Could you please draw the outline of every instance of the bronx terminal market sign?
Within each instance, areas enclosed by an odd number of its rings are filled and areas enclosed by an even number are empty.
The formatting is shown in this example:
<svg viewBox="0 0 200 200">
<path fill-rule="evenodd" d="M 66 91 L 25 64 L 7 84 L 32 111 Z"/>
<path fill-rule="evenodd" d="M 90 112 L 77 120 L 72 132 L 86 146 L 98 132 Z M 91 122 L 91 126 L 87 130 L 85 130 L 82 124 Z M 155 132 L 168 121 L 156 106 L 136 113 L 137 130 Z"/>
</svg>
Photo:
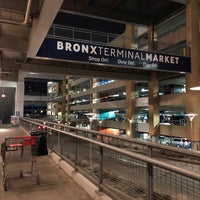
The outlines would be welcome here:
<svg viewBox="0 0 200 200">
<path fill-rule="evenodd" d="M 187 57 L 165 54 L 154 52 L 144 51 L 132 49 L 120 48 L 95 44 L 63 40 L 59 39 L 49 38 L 45 38 L 45 39 L 39 50 L 37 54 L 38 57 L 43 57 L 57 59 L 86 63 L 95 64 L 99 64 L 117 66 L 132 68 L 136 68 L 152 70 L 162 70 L 178 72 L 191 72 L 190 58 Z"/>
</svg>

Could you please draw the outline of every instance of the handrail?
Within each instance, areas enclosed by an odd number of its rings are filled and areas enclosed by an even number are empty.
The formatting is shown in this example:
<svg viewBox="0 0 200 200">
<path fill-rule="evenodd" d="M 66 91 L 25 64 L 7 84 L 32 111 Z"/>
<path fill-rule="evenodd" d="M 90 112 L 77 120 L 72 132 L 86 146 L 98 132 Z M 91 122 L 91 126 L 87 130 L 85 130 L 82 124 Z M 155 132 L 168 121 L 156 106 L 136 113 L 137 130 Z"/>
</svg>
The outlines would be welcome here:
<svg viewBox="0 0 200 200">
<path fill-rule="evenodd" d="M 157 143 L 149 141 L 144 141 L 140 139 L 123 137 L 113 135 L 104 133 L 99 131 L 91 130 L 80 128 L 75 127 L 67 125 L 60 124 L 47 121 L 45 121 L 37 119 L 23 118 L 19 118 L 25 120 L 28 122 L 34 123 L 37 125 L 44 125 L 44 123 L 47 128 L 49 126 L 46 124 L 50 124 L 53 126 L 55 125 L 61 127 L 66 127 L 66 128 L 78 131 L 82 131 L 85 132 L 90 133 L 97 136 L 98 135 L 104 137 L 112 138 L 113 139 L 117 139 L 126 142 L 130 142 L 135 144 L 142 145 L 147 147 L 160 149 L 172 152 L 179 153 L 183 153 L 186 155 L 191 156 L 195 156 L 200 159 L 200 153 L 196 151 L 190 151 L 185 149 L 179 148 L 175 148 L 170 146 L 164 145 Z M 56 130 L 58 129 L 53 129 Z"/>
<path fill-rule="evenodd" d="M 121 47 L 125 47 L 125 41 L 129 40 L 130 41 L 134 40 L 132 39 L 135 37 L 129 37 L 122 34 L 121 35 L 117 34 L 103 32 L 91 30 L 80 28 L 68 26 L 53 24 L 50 29 L 47 35 L 47 37 L 59 38 L 64 39 L 69 39 L 73 41 L 75 40 L 78 41 L 88 41 L 92 43 L 99 44 L 108 44 L 110 43 L 117 38 L 118 42 L 114 44 L 112 42 L 112 46 Z M 133 39 L 135 40 L 138 38 Z M 64 35 L 63 33 L 64 30 Z"/>
<path fill-rule="evenodd" d="M 77 159 L 83 157 L 90 160 L 89 167 L 96 166 L 93 162 L 93 155 L 95 161 L 99 160 L 98 178 L 99 182 L 98 185 L 100 191 L 104 190 L 109 193 L 119 193 L 112 198 L 116 199 L 116 196 L 121 195 L 119 199 L 121 199 L 127 196 L 132 196 L 133 194 L 142 195 L 139 191 L 144 191 L 148 199 L 153 199 L 153 195 L 158 195 L 159 199 L 164 199 L 162 185 L 154 186 L 154 182 L 158 181 L 163 178 L 163 180 L 168 188 L 166 191 L 164 188 L 164 194 L 172 196 L 182 193 L 186 194 L 189 199 L 200 199 L 200 194 L 198 189 L 200 185 L 200 175 L 199 171 L 191 170 L 193 166 L 191 163 L 188 168 L 184 168 L 184 166 L 180 166 L 173 163 L 171 164 L 165 161 L 152 156 L 152 152 L 159 150 L 166 152 L 181 153 L 181 155 L 185 155 L 190 157 L 194 157 L 198 160 L 200 160 L 200 154 L 196 152 L 178 149 L 159 144 L 137 140 L 108 135 L 97 131 L 78 128 L 35 119 L 20 118 L 20 125 L 27 129 L 29 131 L 33 131 L 31 127 L 37 127 L 45 124 L 45 129 L 47 132 L 47 136 L 49 139 L 49 148 L 56 153 L 63 159 L 70 163 L 72 162 L 66 157 L 72 154 L 76 157 L 71 159 L 75 169 L 80 172 L 84 171 L 90 175 L 87 178 L 91 177 L 93 179 L 96 173 L 91 168 L 82 168 Z M 133 152 L 132 149 L 116 147 L 113 144 L 105 143 L 104 139 L 105 137 L 112 141 L 113 140 L 122 141 L 126 143 L 134 144 L 144 146 L 146 150 L 146 155 L 138 152 Z M 103 177 L 111 170 L 119 172 L 120 176 L 110 173 L 109 178 Z M 129 194 L 123 191 L 123 187 L 127 187 L 132 184 L 133 189 L 128 192 Z M 197 185 L 192 189 L 195 190 L 191 193 L 191 188 L 194 184 Z M 145 181 L 146 187 L 139 186 Z M 117 185 L 121 185 L 122 188 L 116 190 Z M 107 160 L 109 163 L 111 168 L 108 170 Z M 138 174 L 137 169 L 140 171 L 139 178 L 137 178 Z M 130 171 L 128 178 L 125 174 Z M 81 153 L 77 150 L 82 148 Z M 122 170 L 124 167 L 127 171 L 127 172 Z M 78 135 L 80 131 L 83 135 Z M 173 185 L 173 183 L 178 183 L 177 185 Z M 97 136 L 99 137 L 99 141 L 97 140 Z M 108 185 L 110 181 L 112 185 Z M 181 186 L 179 188 L 179 181 Z"/>
</svg>

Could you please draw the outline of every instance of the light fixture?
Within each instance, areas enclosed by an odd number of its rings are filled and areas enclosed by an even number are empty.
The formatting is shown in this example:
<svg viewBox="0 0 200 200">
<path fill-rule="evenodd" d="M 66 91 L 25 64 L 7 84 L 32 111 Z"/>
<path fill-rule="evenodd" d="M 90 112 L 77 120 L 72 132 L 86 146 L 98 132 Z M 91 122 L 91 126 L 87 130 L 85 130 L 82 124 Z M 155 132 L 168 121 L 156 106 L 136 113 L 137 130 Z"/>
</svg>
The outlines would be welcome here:
<svg viewBox="0 0 200 200">
<path fill-rule="evenodd" d="M 200 86 L 194 86 L 196 87 L 191 87 L 190 90 L 196 91 L 200 91 Z"/>
<path fill-rule="evenodd" d="M 4 89 L 3 90 L 3 91 L 1 95 L 2 98 L 5 98 L 6 97 Z"/>
<path fill-rule="evenodd" d="M 192 150 L 195 150 L 194 142 L 193 129 L 193 121 L 195 117 L 195 116 L 199 115 L 194 113 L 188 113 L 190 114 L 185 114 L 185 117 L 186 115 L 189 119 L 190 121 L 190 125 L 191 139 L 191 143 L 192 141 L 191 146 Z"/>
</svg>

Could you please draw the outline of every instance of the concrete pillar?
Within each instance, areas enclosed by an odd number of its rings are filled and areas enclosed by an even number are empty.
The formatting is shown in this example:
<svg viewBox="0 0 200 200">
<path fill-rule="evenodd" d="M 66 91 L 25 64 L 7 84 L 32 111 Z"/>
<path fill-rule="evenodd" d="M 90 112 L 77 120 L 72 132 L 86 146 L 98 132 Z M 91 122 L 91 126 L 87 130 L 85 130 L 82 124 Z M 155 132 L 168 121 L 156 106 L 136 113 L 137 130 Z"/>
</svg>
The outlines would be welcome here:
<svg viewBox="0 0 200 200">
<path fill-rule="evenodd" d="M 149 93 L 148 97 L 149 101 L 149 122 L 148 120 L 149 128 L 149 133 L 152 138 L 152 141 L 155 142 L 157 141 L 157 136 L 159 133 L 159 119 L 160 121 L 159 112 L 159 82 L 157 78 L 157 72 L 152 72 L 152 75 L 149 84 Z M 157 50 L 157 35 L 154 29 L 154 25 L 148 27 L 148 49 L 152 51 Z"/>
<path fill-rule="evenodd" d="M 149 85 L 149 133 L 152 138 L 152 141 L 155 142 L 157 141 L 157 136 L 159 133 L 159 119 L 160 121 L 159 112 L 159 82 L 157 78 L 157 74 L 156 72 L 152 72 L 151 80 L 150 81 L 148 87 Z"/>
<path fill-rule="evenodd" d="M 60 112 L 59 107 L 60 107 L 60 103 L 58 102 L 56 102 L 54 106 L 55 110 L 55 115 L 58 119 L 59 118 L 58 113 Z M 59 81 L 56 86 L 56 94 L 59 95 Z"/>
<path fill-rule="evenodd" d="M 61 105 L 62 119 L 63 121 L 61 122 L 65 123 L 66 119 L 66 78 L 62 80 L 62 105 Z"/>
<path fill-rule="evenodd" d="M 66 96 L 67 94 L 67 121 L 69 122 L 70 121 L 71 107 L 71 80 L 72 82 L 71 77 L 68 77 L 68 82 L 67 80 L 68 84 L 68 90 Z"/>
<path fill-rule="evenodd" d="M 126 120 L 127 118 L 126 123 L 126 133 L 127 137 L 134 138 L 136 137 L 135 130 L 135 128 L 134 123 L 135 125 L 134 117 L 135 101 L 135 86 L 134 81 L 127 81 L 126 84 Z M 132 120 L 134 121 L 131 121 Z"/>
<path fill-rule="evenodd" d="M 100 110 L 96 108 L 93 108 L 92 111 L 92 113 L 96 113 L 97 115 L 97 119 L 92 121 L 92 124 L 91 124 L 93 128 L 93 130 L 99 130 L 99 114 Z M 98 98 L 99 97 L 97 92 L 93 93 L 91 95 L 91 102 L 90 102 L 92 105 L 93 100 Z M 98 82 L 99 80 L 100 79 L 93 78 L 92 81 L 91 85 L 92 84 L 93 86 L 93 84 Z"/>
<path fill-rule="evenodd" d="M 91 100 L 90 104 L 92 104 L 93 100 L 98 98 L 98 93 L 96 92 L 97 93 L 92 93 L 91 96 Z M 98 82 L 98 79 L 94 78 L 91 80 L 91 89 L 93 86 L 93 84 Z M 92 111 L 92 113 L 94 113 L 98 114 L 99 112 L 99 110 L 95 108 L 93 108 Z"/>
<path fill-rule="evenodd" d="M 19 117 L 23 117 L 24 111 L 24 81 L 25 73 L 23 71 L 19 70 L 19 72 L 17 84 L 16 89 L 15 104 L 16 104 L 15 107 L 15 114 L 17 113 L 21 116 Z"/>
<path fill-rule="evenodd" d="M 150 26 L 148 28 L 148 50 L 157 50 L 158 48 L 157 33 L 154 29 L 154 25 Z"/>
<path fill-rule="evenodd" d="M 135 122 L 133 124 L 130 120 L 134 119 L 135 118 L 134 116 L 135 98 L 135 85 L 134 81 L 131 80 L 126 82 L 126 119 L 127 117 L 126 124 L 126 133 L 127 137 L 135 138 L 135 130 L 134 126 Z M 132 25 L 126 25 L 126 33 L 125 31 L 126 39 L 125 44 L 127 48 L 131 48 L 134 44 L 134 37 L 135 27 Z"/>
<path fill-rule="evenodd" d="M 186 113 L 192 113 L 199 114 L 194 118 L 193 123 L 193 136 L 191 135 L 191 131 L 190 122 L 188 118 L 187 121 L 187 137 L 194 140 L 193 147 L 194 145 L 194 150 L 200 150 L 200 105 L 199 101 L 200 97 L 200 91 L 191 91 L 190 88 L 196 86 L 200 84 L 200 71 L 199 73 L 200 67 L 200 37 L 199 30 L 200 32 L 199 25 L 199 1 L 197 0 L 190 0 L 186 6 L 186 36 L 188 47 L 188 53 L 191 57 L 191 73 L 187 73 L 186 76 Z"/>
</svg>

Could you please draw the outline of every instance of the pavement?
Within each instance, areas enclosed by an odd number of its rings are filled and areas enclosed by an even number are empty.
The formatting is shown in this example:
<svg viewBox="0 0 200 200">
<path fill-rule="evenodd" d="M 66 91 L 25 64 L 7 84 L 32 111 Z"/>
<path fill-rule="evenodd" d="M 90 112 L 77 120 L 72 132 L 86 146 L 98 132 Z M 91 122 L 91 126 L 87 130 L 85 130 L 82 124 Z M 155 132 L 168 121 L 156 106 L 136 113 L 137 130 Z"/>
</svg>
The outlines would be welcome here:
<svg viewBox="0 0 200 200">
<path fill-rule="evenodd" d="M 67 175 L 64 170 L 59 167 L 49 155 L 45 156 L 37 157 L 37 165 L 39 170 L 40 176 L 40 183 L 41 184 L 37 185 L 35 177 L 31 176 L 25 176 L 22 178 L 16 177 L 8 178 L 8 191 L 4 191 L 2 177 L 1 175 L 0 194 L 0 200 L 43 200 L 88 200 L 97 199 L 88 194 L 85 189 L 74 181 L 74 179 Z M 26 133 L 22 128 L 18 127 L 14 127 L 7 125 L 9 126 L 0 126 L 0 145 L 4 141 L 6 137 L 19 136 L 27 135 Z M 0 159 L 0 170 L 2 170 L 2 159 Z"/>
</svg>

